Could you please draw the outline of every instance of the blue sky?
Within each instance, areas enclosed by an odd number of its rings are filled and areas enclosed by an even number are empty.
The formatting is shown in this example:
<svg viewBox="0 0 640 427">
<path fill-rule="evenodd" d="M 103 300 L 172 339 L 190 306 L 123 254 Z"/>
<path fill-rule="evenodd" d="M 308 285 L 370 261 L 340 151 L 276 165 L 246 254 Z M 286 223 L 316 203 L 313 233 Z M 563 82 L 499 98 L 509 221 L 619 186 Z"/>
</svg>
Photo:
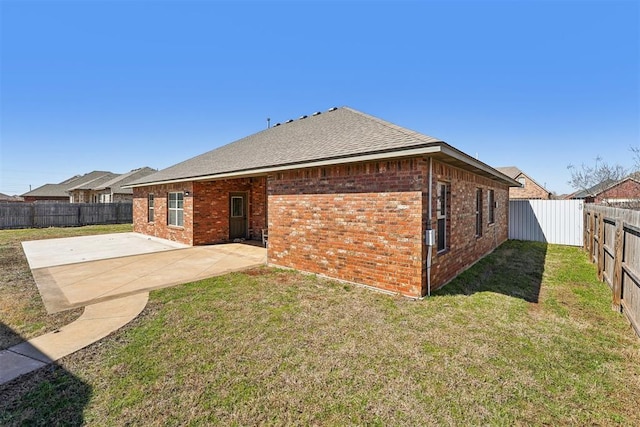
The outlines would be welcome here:
<svg viewBox="0 0 640 427">
<path fill-rule="evenodd" d="M 101 169 L 122 173 L 138 167 L 164 168 L 266 128 L 267 116 L 275 123 L 335 106 L 347 106 L 443 140 L 492 166 L 517 166 L 540 183 L 559 193 L 570 192 L 568 164 L 592 163 L 597 155 L 629 168 L 633 163 L 629 147 L 640 145 L 640 2 L 636 1 L 317 1 L 282 2 L 266 1 L 60 1 L 0 0 L 0 193 L 20 194 L 46 183 L 56 183 L 74 175 Z"/>
</svg>

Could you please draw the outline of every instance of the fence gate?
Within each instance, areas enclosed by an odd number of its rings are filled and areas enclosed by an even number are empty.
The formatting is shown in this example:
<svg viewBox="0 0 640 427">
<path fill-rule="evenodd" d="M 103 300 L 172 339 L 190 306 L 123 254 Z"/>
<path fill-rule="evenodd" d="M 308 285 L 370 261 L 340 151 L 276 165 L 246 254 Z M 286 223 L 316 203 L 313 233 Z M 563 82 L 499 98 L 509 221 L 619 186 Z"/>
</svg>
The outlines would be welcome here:
<svg viewBox="0 0 640 427">
<path fill-rule="evenodd" d="M 575 246 L 583 246 L 583 201 L 579 200 L 509 200 L 509 239 L 525 240 Z"/>
</svg>

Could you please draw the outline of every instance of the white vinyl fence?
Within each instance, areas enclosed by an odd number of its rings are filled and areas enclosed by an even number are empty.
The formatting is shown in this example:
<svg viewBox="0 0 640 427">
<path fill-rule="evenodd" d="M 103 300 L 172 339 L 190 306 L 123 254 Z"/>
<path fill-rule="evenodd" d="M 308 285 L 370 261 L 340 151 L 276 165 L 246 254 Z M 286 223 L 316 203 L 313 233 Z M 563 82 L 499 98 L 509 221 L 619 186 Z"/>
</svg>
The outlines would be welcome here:
<svg viewBox="0 0 640 427">
<path fill-rule="evenodd" d="M 579 200 L 509 200 L 509 239 L 547 242 L 545 243 L 579 246 L 583 246 L 583 201 Z"/>
</svg>

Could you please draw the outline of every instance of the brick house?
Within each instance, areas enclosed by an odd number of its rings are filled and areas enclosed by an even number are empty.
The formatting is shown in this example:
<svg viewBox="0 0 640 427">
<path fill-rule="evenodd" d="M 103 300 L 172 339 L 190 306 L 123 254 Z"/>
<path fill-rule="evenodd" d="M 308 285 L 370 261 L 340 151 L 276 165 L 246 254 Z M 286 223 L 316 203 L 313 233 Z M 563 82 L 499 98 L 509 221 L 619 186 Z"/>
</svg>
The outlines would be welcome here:
<svg viewBox="0 0 640 427">
<path fill-rule="evenodd" d="M 569 196 L 572 199 L 582 199 L 587 203 L 592 203 L 608 205 L 638 205 L 640 202 L 640 178 L 639 174 L 633 174 L 619 181 L 607 180 L 586 190 L 579 191 Z"/>
<path fill-rule="evenodd" d="M 192 245 L 200 245 L 227 242 L 237 239 L 260 239 L 262 229 L 268 229 L 268 264 L 282 266 L 414 297 L 420 297 L 443 285 L 508 238 L 508 187 L 519 185 L 516 181 L 440 140 L 406 129 L 349 108 L 343 107 L 280 124 L 155 173 L 131 184 L 134 195 L 134 231 Z"/>
<path fill-rule="evenodd" d="M 128 184 L 156 172 L 156 170 L 148 167 L 142 167 L 123 174 L 118 175 L 108 181 L 95 185 L 91 189 L 95 198 L 98 203 L 113 203 L 132 202 L 133 196 L 133 189 L 124 187 Z"/>
<path fill-rule="evenodd" d="M 551 193 L 544 187 L 539 184 L 533 179 L 516 167 L 511 166 L 509 167 L 497 167 L 496 169 L 506 175 L 520 183 L 520 187 L 511 187 L 509 190 L 509 199 L 541 199 L 546 200 L 551 199 Z"/>
</svg>

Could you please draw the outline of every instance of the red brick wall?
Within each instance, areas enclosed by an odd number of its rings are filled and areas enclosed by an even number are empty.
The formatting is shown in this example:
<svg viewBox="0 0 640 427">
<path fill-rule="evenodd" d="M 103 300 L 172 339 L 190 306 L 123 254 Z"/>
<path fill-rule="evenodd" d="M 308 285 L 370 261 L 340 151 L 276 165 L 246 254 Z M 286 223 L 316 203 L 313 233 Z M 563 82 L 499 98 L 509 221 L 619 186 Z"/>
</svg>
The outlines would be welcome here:
<svg viewBox="0 0 640 427">
<path fill-rule="evenodd" d="M 419 296 L 422 286 L 422 186 L 424 180 L 424 159 L 410 159 L 401 161 L 380 162 L 307 169 L 275 174 L 268 179 L 269 263 L 320 274 L 408 295 Z"/>
<path fill-rule="evenodd" d="M 266 177 L 256 177 L 243 179 L 181 183 L 139 188 L 134 189 L 133 211 L 134 217 L 134 231 L 190 245 L 198 245 L 225 242 L 229 242 L 229 192 L 247 192 L 249 238 L 261 239 L 261 230 L 266 224 Z M 189 196 L 184 196 L 184 227 L 167 226 L 167 193 L 176 191 L 189 191 Z M 155 197 L 155 221 L 148 223 L 148 196 L 151 192 Z"/>
<path fill-rule="evenodd" d="M 640 183 L 632 179 L 628 179 L 604 191 L 596 196 L 595 203 L 602 203 L 608 200 L 613 199 L 635 200 L 640 199 Z"/>
<path fill-rule="evenodd" d="M 527 176 L 525 174 L 521 174 L 516 177 L 516 181 L 517 180 L 522 177 L 525 178 L 525 182 L 524 187 L 511 187 L 509 190 L 509 194 L 510 198 L 515 199 L 542 199 L 546 200 L 550 198 L 550 193 L 544 188 L 539 185 Z"/>
<path fill-rule="evenodd" d="M 140 233 L 178 242 L 189 245 L 193 245 L 193 218 L 192 214 L 193 210 L 193 182 L 160 185 L 149 187 L 134 188 L 133 209 L 134 231 Z M 184 195 L 184 227 L 169 226 L 167 218 L 168 212 L 167 200 L 169 192 L 182 192 L 190 192 L 189 196 Z M 148 196 L 150 193 L 154 194 L 154 199 L 155 213 L 153 222 L 148 222 Z"/>
<path fill-rule="evenodd" d="M 437 182 L 446 182 L 450 184 L 450 198 L 451 208 L 449 212 L 448 242 L 447 249 L 440 253 L 436 253 L 436 248 L 433 249 L 431 284 L 433 290 L 445 284 L 471 265 L 505 241 L 508 237 L 508 209 L 509 191 L 508 186 L 434 160 L 433 165 L 433 179 L 434 191 Z M 482 209 L 482 237 L 476 237 L 476 218 L 475 213 L 477 188 L 482 189 L 483 198 Z M 494 196 L 497 206 L 494 211 L 494 223 L 489 225 L 488 190 L 494 189 Z M 433 228 L 436 228 L 436 202 L 434 197 L 433 202 Z M 428 206 L 428 199 L 425 194 L 425 206 Z M 426 284 L 422 293 L 426 293 Z M 424 258 L 426 267 L 426 252 Z M 425 218 L 429 217 L 425 212 Z"/>
</svg>

